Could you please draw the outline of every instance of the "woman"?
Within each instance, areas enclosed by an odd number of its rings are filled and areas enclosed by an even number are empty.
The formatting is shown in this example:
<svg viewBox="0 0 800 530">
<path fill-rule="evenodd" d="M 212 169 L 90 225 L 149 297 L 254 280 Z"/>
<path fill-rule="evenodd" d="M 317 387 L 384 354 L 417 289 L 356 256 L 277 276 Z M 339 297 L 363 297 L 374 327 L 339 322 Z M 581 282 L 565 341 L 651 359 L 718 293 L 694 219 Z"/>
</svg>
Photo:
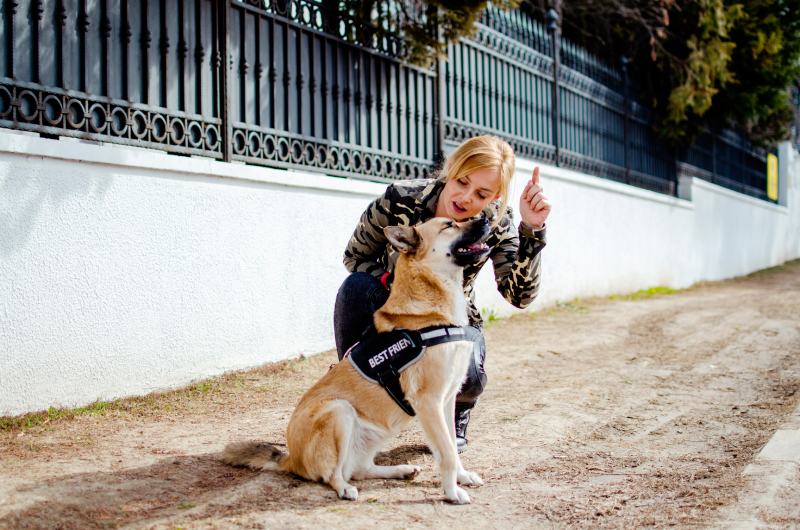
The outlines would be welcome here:
<svg viewBox="0 0 800 530">
<path fill-rule="evenodd" d="M 519 202 L 520 223 L 519 230 L 513 224 L 511 208 L 507 207 L 509 188 L 515 168 L 515 157 L 512 149 L 504 140 L 491 136 L 478 136 L 464 141 L 447 159 L 439 178 L 396 182 L 390 185 L 382 196 L 375 200 L 362 215 L 345 251 L 344 264 L 351 273 L 338 291 L 334 313 L 335 338 L 339 358 L 371 328 L 373 313 L 385 303 L 389 293 L 397 252 L 388 243 L 383 233 L 383 227 L 395 225 L 412 226 L 434 217 L 444 217 L 461 222 L 482 214 L 487 206 L 494 213 L 491 233 L 487 242 L 491 249 L 489 255 L 464 270 L 464 291 L 467 298 L 471 337 L 475 342 L 473 360 L 456 402 L 456 434 L 459 453 L 467 444 L 466 433 L 471 411 L 487 383 L 484 370 L 485 344 L 481 329 L 482 319 L 474 301 L 473 283 L 480 269 L 489 258 L 493 263 L 498 290 L 514 306 L 524 308 L 532 302 L 538 291 L 541 266 L 540 252 L 545 245 L 545 222 L 552 209 L 539 184 L 539 167 L 534 168 L 532 177 L 525 187 Z"/>
</svg>

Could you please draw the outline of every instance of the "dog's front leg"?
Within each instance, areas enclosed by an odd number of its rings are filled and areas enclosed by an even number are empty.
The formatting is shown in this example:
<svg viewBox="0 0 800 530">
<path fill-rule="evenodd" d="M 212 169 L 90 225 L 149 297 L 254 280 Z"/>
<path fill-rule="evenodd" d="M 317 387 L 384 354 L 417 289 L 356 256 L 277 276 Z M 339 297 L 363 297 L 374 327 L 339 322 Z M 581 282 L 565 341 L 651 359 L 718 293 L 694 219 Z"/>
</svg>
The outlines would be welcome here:
<svg viewBox="0 0 800 530">
<path fill-rule="evenodd" d="M 483 482 L 477 473 L 466 471 L 460 457 L 456 450 L 457 466 L 457 483 L 470 486 L 482 486 Z M 456 391 L 446 400 L 444 407 L 444 412 L 448 429 L 448 434 L 450 435 L 451 443 L 456 446 L 455 423 L 455 409 Z"/>
<path fill-rule="evenodd" d="M 457 478 L 460 465 L 455 444 L 454 432 L 451 439 L 444 411 L 443 400 L 426 400 L 413 406 L 417 409 L 417 415 L 435 456 L 438 455 L 442 485 L 446 498 L 456 504 L 470 504 L 469 494 L 457 485 Z"/>
</svg>

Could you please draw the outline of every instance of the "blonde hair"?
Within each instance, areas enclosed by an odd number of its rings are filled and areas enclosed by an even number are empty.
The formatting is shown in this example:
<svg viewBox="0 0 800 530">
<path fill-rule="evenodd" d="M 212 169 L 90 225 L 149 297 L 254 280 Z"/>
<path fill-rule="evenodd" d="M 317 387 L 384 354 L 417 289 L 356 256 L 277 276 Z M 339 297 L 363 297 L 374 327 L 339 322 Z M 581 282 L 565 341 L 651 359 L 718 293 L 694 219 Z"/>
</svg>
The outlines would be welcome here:
<svg viewBox="0 0 800 530">
<path fill-rule="evenodd" d="M 445 182 L 464 177 L 477 170 L 486 169 L 495 169 L 499 172 L 500 180 L 500 188 L 498 192 L 500 199 L 500 207 L 492 225 L 496 225 L 505 214 L 509 196 L 509 190 L 515 170 L 515 157 L 513 149 L 507 142 L 497 137 L 489 135 L 482 135 L 465 140 L 448 156 L 442 169 L 439 178 Z"/>
</svg>

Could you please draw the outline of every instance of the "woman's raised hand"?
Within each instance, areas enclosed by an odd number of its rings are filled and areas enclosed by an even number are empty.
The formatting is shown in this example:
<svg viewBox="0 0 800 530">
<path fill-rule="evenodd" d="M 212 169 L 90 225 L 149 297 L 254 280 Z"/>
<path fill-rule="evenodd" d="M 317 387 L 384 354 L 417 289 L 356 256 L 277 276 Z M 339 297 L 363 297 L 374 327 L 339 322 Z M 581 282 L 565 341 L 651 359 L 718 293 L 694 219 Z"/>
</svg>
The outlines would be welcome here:
<svg viewBox="0 0 800 530">
<path fill-rule="evenodd" d="M 546 220 L 551 210 L 551 205 L 548 199 L 543 193 L 539 177 L 539 166 L 534 167 L 531 180 L 527 183 L 521 195 L 519 208 L 521 219 L 525 224 L 534 229 L 538 229 L 544 226 Z"/>
</svg>

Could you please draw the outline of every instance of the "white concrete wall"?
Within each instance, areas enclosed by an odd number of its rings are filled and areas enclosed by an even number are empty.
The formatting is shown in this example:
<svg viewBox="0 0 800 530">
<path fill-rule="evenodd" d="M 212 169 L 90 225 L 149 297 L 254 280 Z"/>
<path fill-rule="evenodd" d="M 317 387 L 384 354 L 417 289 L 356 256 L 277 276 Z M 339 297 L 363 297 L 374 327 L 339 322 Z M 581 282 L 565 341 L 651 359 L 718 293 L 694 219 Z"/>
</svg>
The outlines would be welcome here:
<svg viewBox="0 0 800 530">
<path fill-rule="evenodd" d="M 783 246 L 786 250 L 785 260 L 790 260 L 800 256 L 800 155 L 788 141 L 780 146 L 779 171 L 785 179 L 786 195 L 786 201 L 788 212 L 787 226 L 785 232 Z"/>
<path fill-rule="evenodd" d="M 75 405 L 182 385 L 196 378 L 330 348 L 332 341 L 332 310 L 336 289 L 346 274 L 340 255 L 362 209 L 384 186 L 369 183 L 171 156 L 142 150 L 59 141 L 2 133 L 0 143 L 0 414 L 13 414 L 54 405 Z"/>
<path fill-rule="evenodd" d="M 52 406 L 72 406 L 179 386 L 200 378 L 332 347 L 332 301 L 346 272 L 341 263 L 341 253 L 364 206 L 385 187 L 379 184 L 166 155 L 152 151 L 35 137 L 0 130 L 0 415 L 16 414 Z M 768 205 L 696 180 L 691 201 L 671 198 L 557 168 L 543 167 L 543 184 L 554 205 L 544 257 L 544 285 L 534 308 L 577 297 L 625 292 L 656 285 L 687 286 L 699 280 L 727 278 L 800 256 L 797 185 L 790 189 L 789 208 Z M 502 315 L 513 311 L 495 292 L 489 267 L 480 277 L 479 305 Z M 534 164 L 520 159 L 515 191 L 521 189 Z"/>
<path fill-rule="evenodd" d="M 746 196 L 698 179 L 690 179 L 689 200 L 674 198 L 558 168 L 542 166 L 543 184 L 554 205 L 548 224 L 548 244 L 544 251 L 542 290 L 531 310 L 576 298 L 631 292 L 652 286 L 687 287 L 699 281 L 727 279 L 800 258 L 800 157 L 793 149 L 787 161 L 787 207 L 775 205 Z M 480 274 L 480 307 L 499 316 L 518 313 L 495 292 L 492 274 L 485 270 Z M 520 159 L 515 184 L 517 197 L 535 163 Z"/>
</svg>

